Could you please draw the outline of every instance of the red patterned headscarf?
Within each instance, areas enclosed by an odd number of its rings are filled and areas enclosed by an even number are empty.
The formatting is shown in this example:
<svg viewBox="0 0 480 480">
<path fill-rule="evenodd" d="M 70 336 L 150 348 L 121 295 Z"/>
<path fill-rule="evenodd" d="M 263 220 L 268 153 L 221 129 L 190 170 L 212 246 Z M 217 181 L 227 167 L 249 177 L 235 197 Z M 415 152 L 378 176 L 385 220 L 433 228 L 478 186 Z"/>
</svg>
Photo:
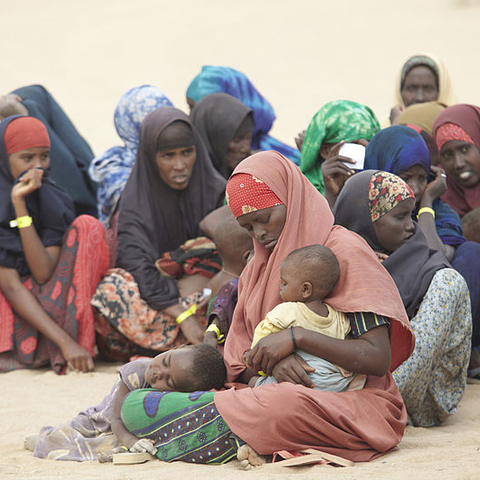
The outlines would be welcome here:
<svg viewBox="0 0 480 480">
<path fill-rule="evenodd" d="M 416 199 L 409 186 L 399 177 L 391 173 L 382 171 L 378 171 L 372 175 L 369 186 L 369 191 L 370 211 L 372 223 L 380 218 L 391 210 L 401 202 L 410 198 Z"/>
<path fill-rule="evenodd" d="M 235 218 L 245 214 L 283 204 L 283 203 L 271 189 L 261 180 L 250 174 L 244 173 L 239 173 L 233 175 L 228 181 L 226 189 L 226 200 Z"/>
<path fill-rule="evenodd" d="M 456 140 L 467 142 L 473 144 L 475 143 L 468 133 L 461 127 L 453 123 L 445 123 L 437 128 L 435 135 L 435 139 L 438 151 L 440 151 L 444 144 L 449 141 Z"/>
<path fill-rule="evenodd" d="M 5 130 L 4 139 L 7 154 L 11 154 L 20 151 L 36 147 L 50 147 L 50 138 L 46 126 L 39 120 L 33 117 L 21 116 L 12 121 Z"/>
</svg>

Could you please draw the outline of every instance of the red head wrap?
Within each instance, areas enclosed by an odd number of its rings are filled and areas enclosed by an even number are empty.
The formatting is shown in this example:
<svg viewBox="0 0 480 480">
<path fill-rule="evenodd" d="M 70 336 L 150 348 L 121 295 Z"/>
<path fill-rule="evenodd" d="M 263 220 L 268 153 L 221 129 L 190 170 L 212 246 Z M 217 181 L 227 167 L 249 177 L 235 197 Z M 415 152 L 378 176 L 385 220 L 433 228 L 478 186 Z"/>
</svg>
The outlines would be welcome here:
<svg viewBox="0 0 480 480">
<path fill-rule="evenodd" d="M 226 196 L 227 202 L 233 214 L 237 218 L 240 216 L 251 212 L 260 210 L 283 204 L 274 192 L 262 181 L 252 175 L 244 173 L 239 173 L 233 175 L 228 181 L 226 189 Z"/>
<path fill-rule="evenodd" d="M 449 141 L 455 140 L 464 141 L 472 144 L 476 144 L 475 143 L 468 133 L 462 128 L 460 126 L 453 123 L 445 123 L 438 127 L 435 133 L 435 137 L 437 148 L 440 151 L 444 144 Z"/>
<path fill-rule="evenodd" d="M 6 128 L 4 134 L 4 142 L 7 154 L 9 154 L 36 147 L 50 147 L 50 140 L 46 126 L 39 120 L 33 117 L 23 116 L 12 121 Z"/>
</svg>

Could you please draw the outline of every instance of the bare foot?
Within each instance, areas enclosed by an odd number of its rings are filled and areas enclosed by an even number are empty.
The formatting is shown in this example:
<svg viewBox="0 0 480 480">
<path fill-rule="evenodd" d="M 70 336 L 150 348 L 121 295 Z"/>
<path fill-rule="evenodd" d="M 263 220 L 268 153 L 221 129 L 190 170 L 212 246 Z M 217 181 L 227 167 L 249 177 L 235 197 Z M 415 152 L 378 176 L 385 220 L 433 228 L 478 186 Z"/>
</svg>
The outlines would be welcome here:
<svg viewBox="0 0 480 480">
<path fill-rule="evenodd" d="M 39 435 L 37 434 L 30 434 L 24 437 L 24 448 L 33 452 L 35 450 Z"/>
<path fill-rule="evenodd" d="M 240 464 L 244 470 L 247 470 L 256 467 L 260 466 L 266 462 L 266 458 L 260 455 L 251 447 L 247 443 L 238 448 L 237 453 L 237 459 L 239 460 Z"/>
</svg>

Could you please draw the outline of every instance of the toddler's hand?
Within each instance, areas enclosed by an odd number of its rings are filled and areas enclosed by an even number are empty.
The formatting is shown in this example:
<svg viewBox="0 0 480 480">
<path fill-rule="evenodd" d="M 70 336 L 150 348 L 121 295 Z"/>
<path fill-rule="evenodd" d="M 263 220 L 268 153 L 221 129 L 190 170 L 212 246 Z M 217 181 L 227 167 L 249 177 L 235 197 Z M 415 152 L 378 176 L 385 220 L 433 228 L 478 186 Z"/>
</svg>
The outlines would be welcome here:
<svg viewBox="0 0 480 480">
<path fill-rule="evenodd" d="M 131 452 L 145 453 L 147 452 L 154 456 L 157 451 L 157 450 L 154 445 L 152 440 L 146 438 L 142 438 L 137 441 L 129 450 Z"/>
</svg>

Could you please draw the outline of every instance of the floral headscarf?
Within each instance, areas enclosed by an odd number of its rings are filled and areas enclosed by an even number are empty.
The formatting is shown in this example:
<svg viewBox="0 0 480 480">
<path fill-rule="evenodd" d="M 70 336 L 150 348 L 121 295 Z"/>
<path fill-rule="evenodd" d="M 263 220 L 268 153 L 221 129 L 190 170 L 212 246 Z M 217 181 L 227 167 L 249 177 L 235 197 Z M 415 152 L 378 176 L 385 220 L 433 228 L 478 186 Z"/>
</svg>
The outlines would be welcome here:
<svg viewBox="0 0 480 480">
<path fill-rule="evenodd" d="M 151 85 L 143 85 L 131 89 L 122 95 L 114 113 L 114 123 L 118 134 L 124 142 L 124 147 L 117 146 L 110 148 L 92 161 L 89 168 L 89 176 L 98 183 L 97 200 L 99 219 L 107 229 L 111 219 L 129 176 L 136 158 L 140 125 L 147 114 L 160 107 L 169 107 L 174 106 L 161 90 Z"/>
<path fill-rule="evenodd" d="M 376 221 L 395 207 L 401 202 L 410 198 L 416 199 L 411 189 L 402 179 L 391 173 L 379 171 L 372 175 L 369 186 L 369 192 L 370 212 L 372 223 Z"/>
</svg>

